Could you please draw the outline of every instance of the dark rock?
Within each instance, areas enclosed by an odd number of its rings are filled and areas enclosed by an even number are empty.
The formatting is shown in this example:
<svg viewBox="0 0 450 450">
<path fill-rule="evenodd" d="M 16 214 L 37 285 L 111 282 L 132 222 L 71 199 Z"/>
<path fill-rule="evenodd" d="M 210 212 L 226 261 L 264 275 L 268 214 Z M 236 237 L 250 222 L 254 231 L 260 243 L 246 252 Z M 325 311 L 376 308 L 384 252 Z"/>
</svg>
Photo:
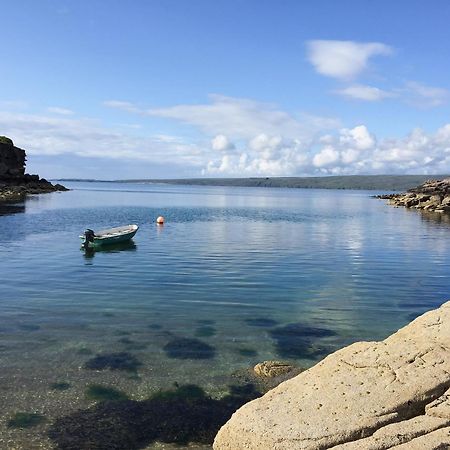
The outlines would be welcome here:
<svg viewBox="0 0 450 450">
<path fill-rule="evenodd" d="M 215 328 L 211 326 L 206 325 L 204 326 L 203 326 L 196 328 L 195 332 L 195 336 L 198 337 L 210 337 L 215 335 L 216 334 L 216 330 Z"/>
<path fill-rule="evenodd" d="M 319 343 L 320 338 L 335 336 L 336 334 L 333 330 L 320 327 L 311 326 L 304 323 L 293 323 L 270 330 L 270 334 L 276 341 L 276 346 L 278 354 L 284 358 L 296 358 L 315 359 L 323 356 L 332 351 L 332 347 Z"/>
<path fill-rule="evenodd" d="M 8 428 L 30 428 L 38 425 L 42 423 L 46 420 L 45 417 L 39 414 L 33 413 L 22 412 L 18 412 L 9 420 L 7 424 Z"/>
<path fill-rule="evenodd" d="M 210 398 L 199 386 L 189 385 L 180 387 L 171 391 L 159 392 L 149 399 L 144 401 L 122 400 L 111 402 L 103 402 L 90 409 L 78 411 L 70 415 L 57 419 L 50 428 L 48 434 L 58 449 L 65 450 L 121 450 L 125 449 L 132 450 L 143 448 L 156 441 L 181 445 L 185 448 L 190 443 L 211 444 L 219 429 L 240 406 L 260 396 L 260 392 L 256 391 L 253 385 L 231 386 L 229 394 L 218 400 Z"/>
<path fill-rule="evenodd" d="M 169 357 L 177 359 L 212 359 L 215 355 L 215 348 L 198 339 L 184 338 L 175 338 L 166 344 L 163 349 Z"/>
<path fill-rule="evenodd" d="M 25 173 L 26 156 L 25 151 L 13 145 L 12 140 L 0 135 L 0 202 L 18 202 L 24 200 L 27 194 L 36 194 L 69 190 L 60 184 L 53 185 L 45 179 L 40 179 L 38 175 L 31 175 Z"/>
<path fill-rule="evenodd" d="M 136 371 L 142 364 L 136 357 L 131 354 L 127 352 L 119 352 L 117 353 L 101 354 L 96 356 L 85 363 L 84 368 L 92 370 L 104 370 L 108 369 L 113 370 L 132 371 Z"/>
<path fill-rule="evenodd" d="M 87 399 L 98 401 L 112 401 L 127 400 L 128 398 L 127 394 L 114 388 L 97 384 L 93 384 L 87 387 L 86 394 L 85 394 Z"/>
<path fill-rule="evenodd" d="M 274 327 L 278 322 L 273 319 L 264 317 L 257 317 L 255 318 L 245 319 L 245 323 L 250 326 L 266 328 Z"/>
</svg>

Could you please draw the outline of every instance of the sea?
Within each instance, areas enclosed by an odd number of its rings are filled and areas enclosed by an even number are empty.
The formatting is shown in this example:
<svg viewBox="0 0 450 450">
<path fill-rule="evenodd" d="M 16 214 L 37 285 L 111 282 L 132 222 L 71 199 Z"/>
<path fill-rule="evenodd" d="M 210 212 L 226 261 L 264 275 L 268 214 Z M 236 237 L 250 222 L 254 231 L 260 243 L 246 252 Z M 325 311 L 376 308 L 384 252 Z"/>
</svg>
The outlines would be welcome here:
<svg viewBox="0 0 450 450">
<path fill-rule="evenodd" d="M 220 187 L 102 182 L 67 182 L 70 191 L 31 196 L 22 204 L 0 205 L 0 449 L 66 449 L 209 448 L 219 425 L 242 403 L 261 394 L 252 377 L 252 366 L 265 360 L 278 360 L 306 369 L 338 349 L 360 340 L 381 340 L 450 297 L 450 220 L 448 215 L 393 207 L 374 197 L 375 191 Z M 95 230 L 136 223 L 140 229 L 131 242 L 93 251 L 82 250 L 80 237 L 86 228 Z M 156 225 L 157 216 L 165 217 L 164 225 Z"/>
</svg>

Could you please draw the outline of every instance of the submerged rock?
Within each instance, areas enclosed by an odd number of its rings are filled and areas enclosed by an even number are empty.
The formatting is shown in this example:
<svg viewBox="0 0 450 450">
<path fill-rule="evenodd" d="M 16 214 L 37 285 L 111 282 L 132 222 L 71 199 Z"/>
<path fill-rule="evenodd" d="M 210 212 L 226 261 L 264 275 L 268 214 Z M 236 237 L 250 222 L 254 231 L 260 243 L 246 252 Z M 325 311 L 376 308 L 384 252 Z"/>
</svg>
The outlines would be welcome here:
<svg viewBox="0 0 450 450">
<path fill-rule="evenodd" d="M 13 416 L 7 423 L 8 428 L 29 428 L 34 427 L 41 424 L 46 421 L 45 416 L 36 413 L 20 412 L 16 412 Z"/>
<path fill-rule="evenodd" d="M 254 366 L 254 370 L 255 374 L 259 376 L 267 377 L 271 378 L 286 374 L 296 369 L 296 367 L 287 363 L 279 361 L 265 361 Z"/>
<path fill-rule="evenodd" d="M 104 370 L 108 369 L 112 370 L 135 371 L 139 368 L 142 364 L 135 356 L 127 352 L 119 352 L 117 353 L 99 354 L 85 363 L 84 368 L 92 370 Z"/>
<path fill-rule="evenodd" d="M 330 329 L 316 326 L 312 326 L 305 323 L 298 322 L 275 328 L 270 330 L 270 335 L 276 342 L 276 350 L 280 357 L 287 358 L 294 358 L 315 359 L 325 355 L 331 351 L 332 347 L 320 341 L 324 338 L 335 336 L 336 332 Z"/>
<path fill-rule="evenodd" d="M 181 386 L 174 390 L 159 392 L 149 399 L 141 401 L 126 400 L 106 401 L 95 406 L 58 419 L 51 425 L 48 434 L 59 450 L 131 450 L 144 448 L 155 441 L 182 445 L 185 449 L 188 443 L 211 444 L 220 426 L 227 421 L 233 412 L 243 404 L 262 395 L 251 385 L 231 387 L 229 393 L 219 400 L 210 398 L 200 387 L 193 385 Z"/>
<path fill-rule="evenodd" d="M 232 417 L 220 430 L 214 442 L 214 450 L 289 449 L 365 449 L 378 450 L 391 448 L 412 449 L 442 449 L 450 447 L 450 301 L 436 310 L 426 313 L 382 342 L 358 342 L 335 352 L 310 369 L 283 383 L 260 398 L 243 406 Z"/>
<path fill-rule="evenodd" d="M 175 338 L 166 344 L 163 349 L 169 358 L 184 359 L 212 359 L 215 355 L 215 348 L 198 339 L 192 338 Z"/>
</svg>

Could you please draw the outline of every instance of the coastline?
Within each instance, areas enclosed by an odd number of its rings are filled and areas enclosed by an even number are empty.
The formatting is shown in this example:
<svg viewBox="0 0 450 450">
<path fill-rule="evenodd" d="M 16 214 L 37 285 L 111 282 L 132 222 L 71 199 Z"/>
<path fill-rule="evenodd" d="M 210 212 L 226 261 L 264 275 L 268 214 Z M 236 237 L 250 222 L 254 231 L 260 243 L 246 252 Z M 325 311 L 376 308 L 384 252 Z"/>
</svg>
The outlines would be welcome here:
<svg viewBox="0 0 450 450">
<path fill-rule="evenodd" d="M 67 191 L 68 189 L 60 184 L 53 184 L 38 175 L 32 175 L 25 173 L 26 159 L 26 153 L 23 149 L 16 147 L 11 139 L 4 136 L 0 136 L 0 203 L 14 203 L 23 201 L 28 194 L 38 194 L 59 191 Z"/>
<path fill-rule="evenodd" d="M 424 182 L 429 179 L 430 175 L 351 175 L 347 176 L 305 177 L 262 177 L 240 178 L 197 178 L 175 179 L 136 179 L 114 180 L 74 179 L 59 179 L 54 181 L 104 182 L 148 184 L 163 184 L 174 185 L 248 187 L 283 188 L 302 189 L 331 189 L 354 190 L 395 191 L 400 191 L 405 190 Z M 434 177 L 443 178 L 448 177 L 446 175 L 437 175 Z"/>
</svg>

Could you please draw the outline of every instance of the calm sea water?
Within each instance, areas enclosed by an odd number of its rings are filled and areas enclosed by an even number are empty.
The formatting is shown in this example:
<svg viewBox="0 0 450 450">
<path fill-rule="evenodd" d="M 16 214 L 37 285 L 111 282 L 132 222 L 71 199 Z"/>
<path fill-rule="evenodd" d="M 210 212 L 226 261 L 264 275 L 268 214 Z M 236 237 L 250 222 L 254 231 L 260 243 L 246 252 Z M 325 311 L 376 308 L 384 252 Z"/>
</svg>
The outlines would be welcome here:
<svg viewBox="0 0 450 450">
<path fill-rule="evenodd" d="M 134 400 L 143 400 L 158 391 L 188 384 L 197 385 L 214 398 L 223 396 L 236 373 L 266 359 L 283 359 L 307 368 L 331 352 L 354 341 L 382 339 L 423 312 L 436 307 L 450 297 L 450 224 L 445 216 L 389 207 L 382 201 L 369 198 L 374 192 L 177 186 L 104 183 L 69 183 L 70 192 L 31 197 L 25 204 L 0 207 L 0 415 L 0 448 L 14 448 L 52 448 L 59 443 L 46 435 L 55 420 L 95 404 L 86 392 L 93 383 L 121 390 Z M 86 227 L 97 229 L 137 222 L 141 228 L 130 245 L 89 253 L 80 250 L 80 235 Z M 126 354 L 137 367 L 126 370 L 90 370 L 96 355 Z M 29 427 L 16 428 L 9 420 L 18 412 L 35 413 L 41 418 Z M 160 214 L 167 218 L 164 227 L 156 226 L 155 220 Z"/>
</svg>

